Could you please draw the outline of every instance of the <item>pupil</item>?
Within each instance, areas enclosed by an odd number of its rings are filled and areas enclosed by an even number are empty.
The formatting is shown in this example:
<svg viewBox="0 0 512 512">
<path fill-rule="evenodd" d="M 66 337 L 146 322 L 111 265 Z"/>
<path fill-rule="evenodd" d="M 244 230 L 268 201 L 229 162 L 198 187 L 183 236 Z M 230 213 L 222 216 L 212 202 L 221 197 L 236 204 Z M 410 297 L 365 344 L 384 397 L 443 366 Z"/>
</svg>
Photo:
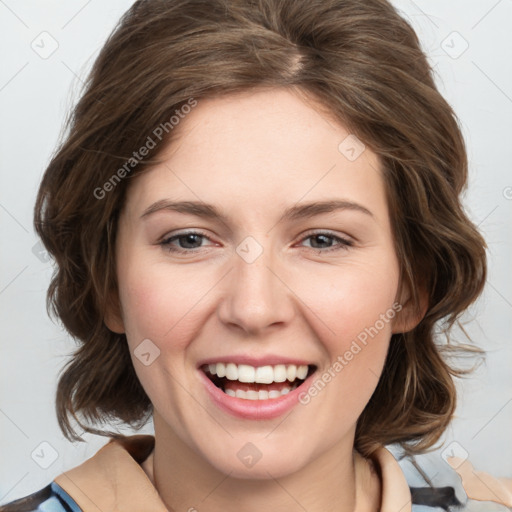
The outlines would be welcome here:
<svg viewBox="0 0 512 512">
<path fill-rule="evenodd" d="M 320 235 L 314 235 L 312 239 L 316 243 L 320 238 L 320 244 L 325 243 L 329 244 L 328 243 L 330 237 L 327 236 L 322 234 L 318 234 Z M 313 246 L 316 244 L 312 244 Z M 323 238 L 323 242 L 322 240 Z"/>
<path fill-rule="evenodd" d="M 193 234 L 188 234 L 181 237 L 182 242 L 184 239 L 185 241 L 185 247 L 187 248 L 191 248 L 186 246 L 189 243 L 193 245 L 198 242 L 193 240 L 201 235 Z"/>
</svg>

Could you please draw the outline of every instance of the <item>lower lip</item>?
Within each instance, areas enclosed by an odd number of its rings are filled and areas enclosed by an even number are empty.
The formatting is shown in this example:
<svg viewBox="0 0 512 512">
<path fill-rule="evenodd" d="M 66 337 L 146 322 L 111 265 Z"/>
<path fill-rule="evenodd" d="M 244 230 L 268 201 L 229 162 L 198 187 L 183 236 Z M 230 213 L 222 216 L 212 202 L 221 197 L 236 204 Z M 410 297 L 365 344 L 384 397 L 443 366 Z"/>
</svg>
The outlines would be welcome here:
<svg viewBox="0 0 512 512">
<path fill-rule="evenodd" d="M 299 395 L 308 389 L 314 375 L 314 373 L 311 375 L 299 386 L 285 395 L 277 398 L 264 400 L 250 400 L 230 396 L 225 393 L 212 382 L 200 368 L 199 373 L 212 400 L 216 405 L 225 411 L 239 418 L 254 420 L 266 420 L 278 417 L 282 415 L 290 410 L 299 403 Z"/>
</svg>

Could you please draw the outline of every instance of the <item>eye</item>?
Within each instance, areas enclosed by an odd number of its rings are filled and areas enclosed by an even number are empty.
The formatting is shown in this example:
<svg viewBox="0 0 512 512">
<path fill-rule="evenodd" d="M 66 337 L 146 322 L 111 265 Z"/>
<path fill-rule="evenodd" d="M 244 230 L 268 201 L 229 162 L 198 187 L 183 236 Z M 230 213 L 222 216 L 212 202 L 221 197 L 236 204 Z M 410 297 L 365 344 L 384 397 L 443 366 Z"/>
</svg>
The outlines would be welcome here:
<svg viewBox="0 0 512 512">
<path fill-rule="evenodd" d="M 183 254 L 188 253 L 192 253 L 204 247 L 202 244 L 203 239 L 210 240 L 210 238 L 201 232 L 197 231 L 190 231 L 176 234 L 161 241 L 159 244 L 170 252 Z M 321 252 L 327 252 L 339 250 L 345 250 L 353 245 L 352 241 L 324 231 L 318 231 L 309 234 L 300 241 L 311 240 L 313 245 L 308 248 Z M 178 242 L 178 247 L 173 243 Z"/>
<path fill-rule="evenodd" d="M 310 239 L 313 243 L 311 249 L 316 250 L 322 252 L 327 252 L 339 250 L 345 250 L 349 247 L 354 246 L 352 241 L 327 232 L 321 231 L 310 233 L 310 234 L 303 238 L 302 241 Z M 332 241 L 337 242 L 337 245 L 332 246 Z M 325 244 L 329 244 L 331 245 L 325 249 Z"/>
<path fill-rule="evenodd" d="M 159 244 L 170 252 L 179 253 L 190 253 L 201 248 L 202 239 L 206 239 L 211 240 L 204 234 L 197 231 L 190 231 L 176 234 L 161 241 Z M 181 247 L 177 247 L 172 243 L 176 241 L 179 243 Z"/>
</svg>

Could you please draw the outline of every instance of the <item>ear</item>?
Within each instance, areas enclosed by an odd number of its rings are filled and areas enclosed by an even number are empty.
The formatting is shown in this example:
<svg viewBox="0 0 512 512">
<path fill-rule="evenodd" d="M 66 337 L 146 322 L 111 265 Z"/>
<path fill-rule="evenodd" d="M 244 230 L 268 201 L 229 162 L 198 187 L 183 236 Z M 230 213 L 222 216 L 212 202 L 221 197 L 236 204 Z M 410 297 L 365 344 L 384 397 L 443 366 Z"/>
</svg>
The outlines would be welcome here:
<svg viewBox="0 0 512 512">
<path fill-rule="evenodd" d="M 418 298 L 418 304 L 415 305 L 411 295 L 409 287 L 404 282 L 401 291 L 398 295 L 396 302 L 401 305 L 401 309 L 396 316 L 393 323 L 392 334 L 405 333 L 414 329 L 424 317 L 428 308 L 428 295 L 425 289 L 422 287 L 417 290 Z"/>
<path fill-rule="evenodd" d="M 108 329 L 113 332 L 121 334 L 125 332 L 124 322 L 123 320 L 119 297 L 118 292 L 114 290 L 111 290 L 108 297 L 106 309 L 104 316 L 104 322 Z"/>
</svg>

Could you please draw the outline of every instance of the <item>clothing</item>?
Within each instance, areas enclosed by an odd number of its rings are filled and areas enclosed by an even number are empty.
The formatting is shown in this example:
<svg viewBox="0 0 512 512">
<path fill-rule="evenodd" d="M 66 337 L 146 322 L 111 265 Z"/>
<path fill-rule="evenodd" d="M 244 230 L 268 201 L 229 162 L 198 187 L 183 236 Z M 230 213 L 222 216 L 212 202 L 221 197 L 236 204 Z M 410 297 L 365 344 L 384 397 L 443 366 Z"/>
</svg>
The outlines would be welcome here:
<svg viewBox="0 0 512 512">
<path fill-rule="evenodd" d="M 95 455 L 80 465 L 58 476 L 48 486 L 22 499 L 0 507 L 0 512 L 149 512 L 168 512 L 151 480 L 152 476 L 147 469 L 147 463 L 152 454 L 154 446 L 154 436 L 146 435 L 134 435 L 111 439 Z M 399 464 L 391 452 L 382 446 L 372 456 L 371 460 L 367 460 L 357 453 L 355 459 L 356 479 L 358 483 L 357 496 L 362 496 L 363 487 L 371 480 L 374 466 L 381 475 L 381 512 L 413 512 L 441 510 L 442 509 L 412 505 L 411 500 L 411 489 Z M 367 510 L 364 503 L 359 502 L 357 512 Z M 492 510 L 484 507 L 474 510 Z"/>
</svg>

